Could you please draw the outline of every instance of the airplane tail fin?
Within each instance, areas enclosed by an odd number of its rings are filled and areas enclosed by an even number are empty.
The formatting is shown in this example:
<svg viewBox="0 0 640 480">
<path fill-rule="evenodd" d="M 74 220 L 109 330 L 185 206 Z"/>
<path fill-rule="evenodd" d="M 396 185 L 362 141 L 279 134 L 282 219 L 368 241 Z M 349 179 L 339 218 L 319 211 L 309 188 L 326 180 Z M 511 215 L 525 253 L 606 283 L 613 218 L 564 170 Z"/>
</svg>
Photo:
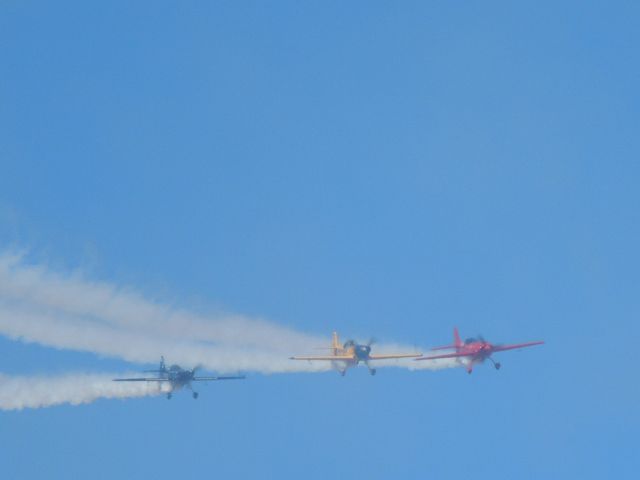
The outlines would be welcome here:
<svg viewBox="0 0 640 480">
<path fill-rule="evenodd" d="M 338 334 L 335 330 L 332 335 L 332 345 L 331 347 L 333 351 L 334 355 L 336 355 L 338 351 L 341 347 Z"/>
<path fill-rule="evenodd" d="M 456 349 L 456 350 L 463 345 L 463 343 L 459 335 L 459 333 L 457 327 L 454 327 L 453 335 L 454 343 L 451 345 L 440 346 L 432 348 L 431 349 L 432 351 L 437 350 L 445 350 Z"/>
<path fill-rule="evenodd" d="M 457 348 L 463 345 L 462 344 L 462 343 L 457 327 L 454 327 L 453 335 L 454 337 L 454 346 Z"/>
<path fill-rule="evenodd" d="M 158 369 L 147 370 L 143 370 L 143 372 L 154 373 L 156 373 L 161 374 L 166 372 L 166 370 L 165 361 L 163 356 L 161 356 L 160 364 Z"/>
</svg>

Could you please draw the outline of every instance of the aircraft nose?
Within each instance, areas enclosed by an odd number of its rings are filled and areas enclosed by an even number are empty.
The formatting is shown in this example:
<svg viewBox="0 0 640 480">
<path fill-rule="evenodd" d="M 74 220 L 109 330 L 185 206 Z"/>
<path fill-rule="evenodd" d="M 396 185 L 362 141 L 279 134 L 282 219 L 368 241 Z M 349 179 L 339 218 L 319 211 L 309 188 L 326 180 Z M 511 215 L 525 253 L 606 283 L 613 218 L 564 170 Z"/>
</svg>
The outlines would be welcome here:
<svg viewBox="0 0 640 480">
<path fill-rule="evenodd" d="M 371 350 L 371 347 L 363 345 L 360 345 L 358 348 L 358 353 L 363 356 L 368 356 Z"/>
</svg>

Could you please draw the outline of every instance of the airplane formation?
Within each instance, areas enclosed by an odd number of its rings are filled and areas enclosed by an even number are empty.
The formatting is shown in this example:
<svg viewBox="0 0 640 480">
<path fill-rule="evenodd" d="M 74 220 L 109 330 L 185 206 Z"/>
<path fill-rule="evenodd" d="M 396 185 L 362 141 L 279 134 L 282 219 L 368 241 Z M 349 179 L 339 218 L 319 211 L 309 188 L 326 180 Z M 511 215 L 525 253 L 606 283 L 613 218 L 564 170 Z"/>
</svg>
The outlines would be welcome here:
<svg viewBox="0 0 640 480">
<path fill-rule="evenodd" d="M 496 370 L 500 369 L 501 364 L 493 359 L 492 355 L 497 352 L 524 348 L 542 344 L 544 341 L 535 341 L 516 344 L 492 344 L 480 336 L 462 341 L 456 326 L 453 332 L 453 344 L 431 348 L 431 351 L 451 350 L 451 352 L 426 355 L 417 352 L 409 353 L 371 354 L 372 346 L 375 342 L 372 338 L 366 343 L 362 344 L 350 339 L 341 344 L 337 332 L 333 332 L 329 355 L 305 355 L 288 357 L 292 360 L 301 361 L 314 361 L 331 362 L 332 368 L 344 376 L 349 368 L 355 367 L 362 363 L 367 367 L 371 375 L 376 375 L 376 369 L 372 367 L 370 362 L 393 359 L 411 359 L 415 361 L 446 359 L 456 359 L 461 367 L 471 374 L 474 366 L 488 360 L 492 362 Z M 197 367 L 190 369 L 185 369 L 177 365 L 171 365 L 168 369 L 162 356 L 159 368 L 154 370 L 147 370 L 143 372 L 157 374 L 152 377 L 118 378 L 113 380 L 119 382 L 156 382 L 160 390 L 164 386 L 168 386 L 167 399 L 171 399 L 174 391 L 184 388 L 191 390 L 193 398 L 197 400 L 199 393 L 193 390 L 192 382 L 199 382 L 244 379 L 246 376 L 196 376 Z"/>
<path fill-rule="evenodd" d="M 466 367 L 467 373 L 472 373 L 474 365 L 490 360 L 496 370 L 500 369 L 501 364 L 493 359 L 492 355 L 496 352 L 500 352 L 541 345 L 543 341 L 528 342 L 505 345 L 496 345 L 488 342 L 480 335 L 476 338 L 468 338 L 462 342 L 457 326 L 453 331 L 453 344 L 432 348 L 431 351 L 446 350 L 453 350 L 453 352 L 426 356 L 421 353 L 398 353 L 372 354 L 371 350 L 374 343 L 373 338 L 366 343 L 358 343 L 354 340 L 348 340 L 341 345 L 337 332 L 333 332 L 329 355 L 298 355 L 288 358 L 292 360 L 298 360 L 330 362 L 332 367 L 344 376 L 348 369 L 355 367 L 362 363 L 368 368 L 371 375 L 376 375 L 376 369 L 372 367 L 370 362 L 403 358 L 409 358 L 416 361 L 452 358 L 459 360 L 460 366 Z M 160 366 L 155 370 L 144 370 L 145 373 L 156 373 L 155 377 L 114 378 L 113 382 L 157 382 L 159 390 L 163 385 L 168 386 L 167 399 L 171 399 L 174 391 L 184 388 L 191 390 L 194 399 L 198 399 L 198 393 L 193 388 L 192 382 L 208 382 L 220 380 L 241 380 L 247 377 L 243 375 L 216 377 L 200 377 L 196 376 L 197 367 L 190 369 L 185 369 L 177 365 L 171 365 L 168 369 L 165 364 L 164 357 L 160 357 Z"/>
</svg>

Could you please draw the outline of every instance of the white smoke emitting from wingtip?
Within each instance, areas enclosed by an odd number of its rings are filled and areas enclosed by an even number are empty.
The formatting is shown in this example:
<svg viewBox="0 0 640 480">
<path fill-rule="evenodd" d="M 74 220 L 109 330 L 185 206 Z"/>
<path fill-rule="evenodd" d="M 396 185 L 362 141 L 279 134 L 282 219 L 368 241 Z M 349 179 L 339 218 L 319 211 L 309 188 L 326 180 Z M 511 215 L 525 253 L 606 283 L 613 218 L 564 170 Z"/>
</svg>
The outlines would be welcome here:
<svg viewBox="0 0 640 480">
<path fill-rule="evenodd" d="M 71 374 L 60 376 L 7 376 L 0 373 L 0 410 L 21 410 L 27 408 L 41 408 L 64 404 L 76 405 L 90 403 L 99 399 L 122 399 L 162 394 L 169 386 L 143 382 L 112 382 L 113 376 L 102 374 Z"/>
</svg>

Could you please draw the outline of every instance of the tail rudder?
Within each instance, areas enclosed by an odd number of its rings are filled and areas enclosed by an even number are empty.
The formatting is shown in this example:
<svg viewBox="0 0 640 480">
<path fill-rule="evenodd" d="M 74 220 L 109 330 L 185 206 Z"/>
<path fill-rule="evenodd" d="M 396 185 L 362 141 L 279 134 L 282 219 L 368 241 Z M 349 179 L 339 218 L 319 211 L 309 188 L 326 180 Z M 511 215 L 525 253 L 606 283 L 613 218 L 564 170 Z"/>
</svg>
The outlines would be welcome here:
<svg viewBox="0 0 640 480">
<path fill-rule="evenodd" d="M 455 348 L 460 348 L 458 347 L 462 346 L 462 343 L 457 327 L 454 327 L 453 335 L 454 337 L 454 344 Z"/>
<path fill-rule="evenodd" d="M 454 341 L 452 345 L 447 345 L 435 347 L 431 348 L 432 351 L 442 350 L 459 349 L 463 344 L 459 335 L 459 333 L 457 327 L 454 327 L 453 335 L 453 339 Z"/>
<path fill-rule="evenodd" d="M 338 351 L 341 347 L 338 334 L 335 330 L 332 335 L 332 345 L 331 347 L 333 351 L 334 355 L 336 355 Z"/>
<path fill-rule="evenodd" d="M 159 370 L 160 372 L 164 372 L 166 369 L 164 356 L 161 356 L 161 362 L 160 360 Z"/>
</svg>

